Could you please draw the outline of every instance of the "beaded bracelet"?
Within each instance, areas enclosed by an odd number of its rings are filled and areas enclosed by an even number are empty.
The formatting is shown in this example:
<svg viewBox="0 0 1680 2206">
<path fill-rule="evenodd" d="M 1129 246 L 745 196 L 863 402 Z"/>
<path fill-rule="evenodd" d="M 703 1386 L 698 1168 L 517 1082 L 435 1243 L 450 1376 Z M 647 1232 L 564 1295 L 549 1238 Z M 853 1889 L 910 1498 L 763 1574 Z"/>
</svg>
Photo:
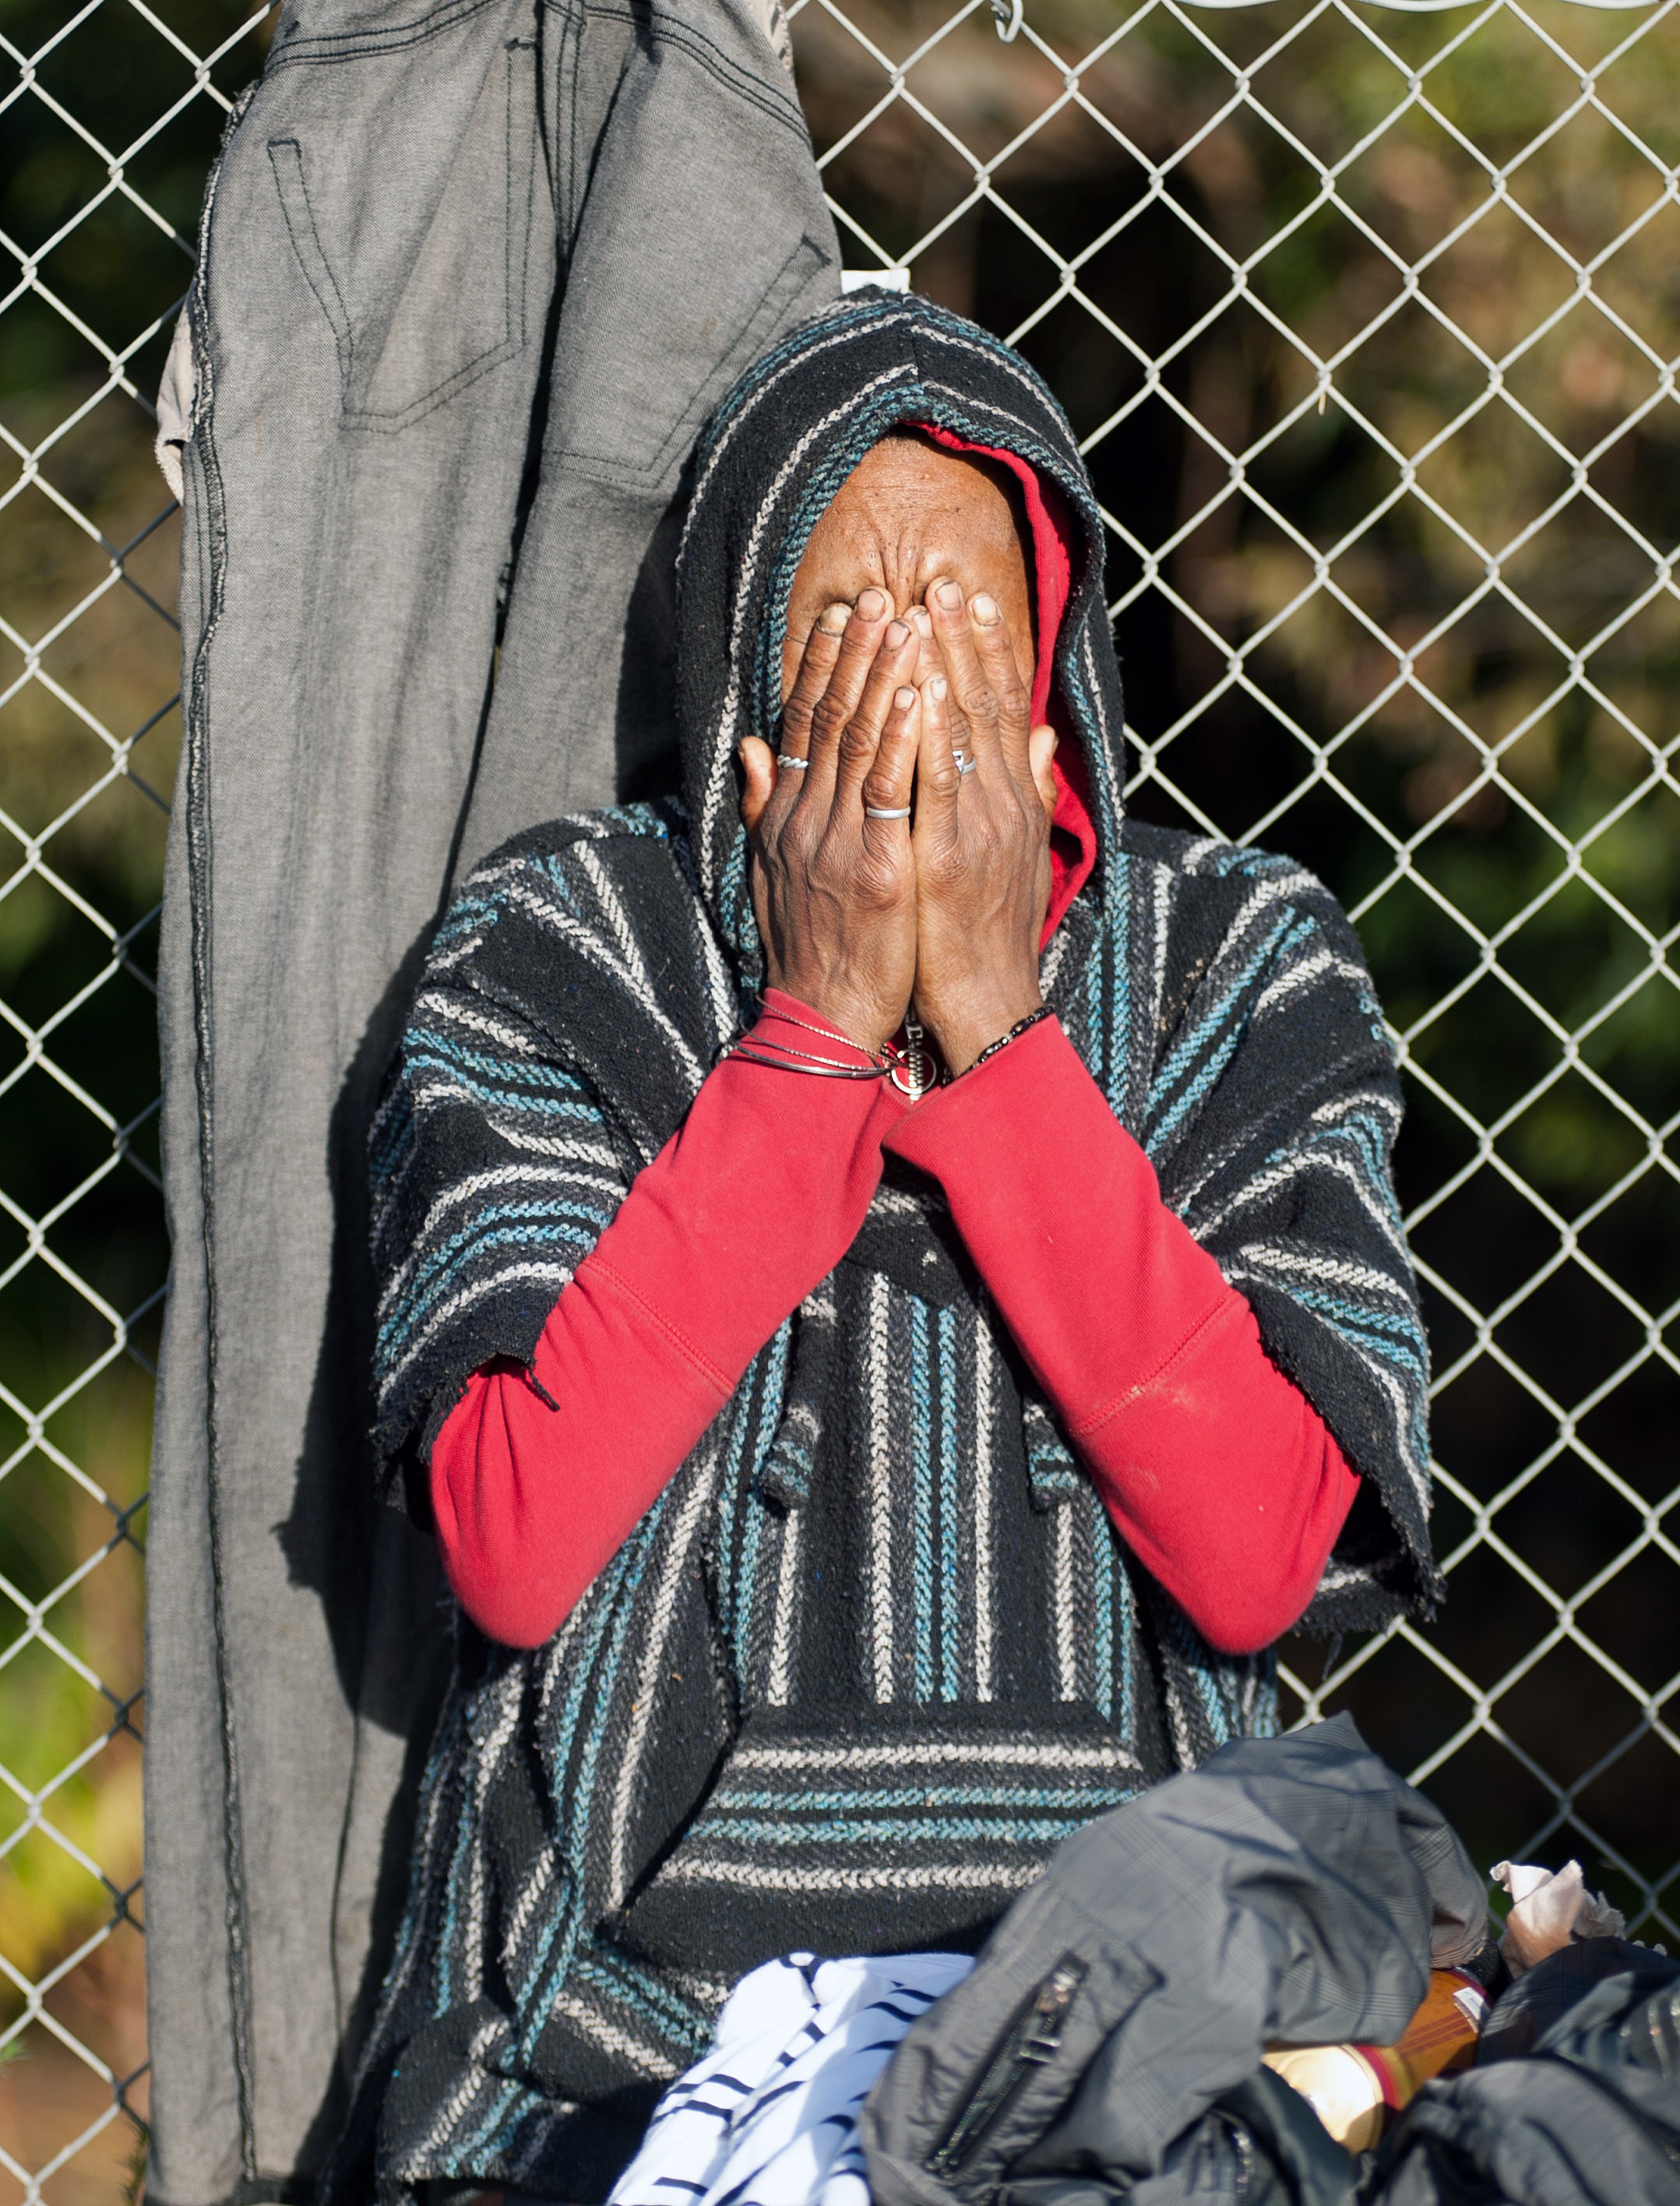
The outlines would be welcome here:
<svg viewBox="0 0 1680 2206">
<path fill-rule="evenodd" d="M 1041 1005 L 1016 1022 L 1010 1029 L 986 1046 L 965 1070 L 964 1077 L 976 1070 L 1034 1025 L 1052 1016 L 1051 1006 Z"/>
</svg>

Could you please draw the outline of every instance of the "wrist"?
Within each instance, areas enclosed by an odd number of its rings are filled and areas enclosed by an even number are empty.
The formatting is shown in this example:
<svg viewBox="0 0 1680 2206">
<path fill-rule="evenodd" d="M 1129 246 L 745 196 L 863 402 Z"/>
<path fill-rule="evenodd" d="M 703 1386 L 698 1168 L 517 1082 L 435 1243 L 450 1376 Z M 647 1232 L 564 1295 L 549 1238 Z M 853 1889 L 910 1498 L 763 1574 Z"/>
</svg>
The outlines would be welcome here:
<svg viewBox="0 0 1680 2206">
<path fill-rule="evenodd" d="M 1043 1004 L 1036 974 L 1029 980 L 1023 979 L 1011 987 L 921 1011 L 922 1020 L 933 1037 L 953 1079 L 968 1070 L 982 1052 Z"/>
<path fill-rule="evenodd" d="M 767 1007 L 772 1007 L 772 999 L 780 999 L 780 1007 L 811 1019 L 832 1032 L 837 1040 L 874 1058 L 897 1028 L 898 1020 L 883 1026 L 881 1011 L 860 1004 L 818 982 L 803 986 L 792 975 L 780 975 L 766 980 L 762 999 Z"/>
</svg>

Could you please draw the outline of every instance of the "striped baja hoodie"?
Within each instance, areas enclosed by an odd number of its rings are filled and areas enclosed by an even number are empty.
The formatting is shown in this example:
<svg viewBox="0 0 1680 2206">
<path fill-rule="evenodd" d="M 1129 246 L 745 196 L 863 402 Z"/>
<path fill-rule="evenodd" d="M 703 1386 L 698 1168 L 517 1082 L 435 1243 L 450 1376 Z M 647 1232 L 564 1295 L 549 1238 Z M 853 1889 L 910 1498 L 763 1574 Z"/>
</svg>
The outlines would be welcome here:
<svg viewBox="0 0 1680 2206">
<path fill-rule="evenodd" d="M 848 1256 L 765 1344 L 704 1439 L 549 1644 L 529 1653 L 492 1645 L 460 1619 L 455 1671 L 424 1776 L 406 1914 L 325 2195 L 404 2201 L 426 2179 L 492 2181 L 576 2202 L 603 2197 L 663 2085 L 700 2053 L 731 1982 L 771 1954 L 970 1947 L 1065 1836 L 1136 1791 L 1276 1720 L 1272 1658 L 1218 1654 L 1123 1547 L 979 1284 L 932 1183 L 893 1160 Z M 1323 885 L 1287 859 L 1127 821 L 1122 807 L 1121 691 L 1102 589 L 1103 527 L 1070 427 L 1033 371 L 988 334 L 918 298 L 861 292 L 801 326 L 742 378 L 701 439 L 677 576 L 682 795 L 557 821 L 509 843 L 470 877 L 437 935 L 372 1141 L 380 1449 L 395 1482 L 421 1497 L 426 1452 L 473 1371 L 496 1356 L 530 1362 L 549 1310 L 747 1017 L 761 969 L 731 762 L 744 735 L 775 736 L 788 592 L 812 528 L 862 453 L 897 426 L 924 423 L 1024 458 L 1066 498 L 1079 549 L 1054 665 L 1058 722 L 1078 742 L 1099 856 L 1043 957 L 1044 993 L 1115 1113 L 1149 1154 L 1165 1199 L 1253 1306 L 1267 1350 L 1324 1418 L 1362 1485 L 1305 1622 L 1323 1632 L 1374 1625 L 1437 1597 L 1427 1529 L 1427 1349 L 1389 1167 L 1400 1108 L 1394 1064 L 1354 931 Z"/>
</svg>

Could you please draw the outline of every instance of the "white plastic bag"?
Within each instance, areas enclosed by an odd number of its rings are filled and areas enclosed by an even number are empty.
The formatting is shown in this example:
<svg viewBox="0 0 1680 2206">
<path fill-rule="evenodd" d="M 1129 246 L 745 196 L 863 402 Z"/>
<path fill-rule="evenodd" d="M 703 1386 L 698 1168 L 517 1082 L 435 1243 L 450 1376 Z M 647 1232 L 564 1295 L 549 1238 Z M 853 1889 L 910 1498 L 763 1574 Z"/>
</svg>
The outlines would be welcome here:
<svg viewBox="0 0 1680 2206">
<path fill-rule="evenodd" d="M 1492 1880 L 1504 1888 L 1513 1901 L 1499 1948 L 1514 1978 L 1576 1940 L 1599 1937 L 1620 1937 L 1625 1934 L 1625 1919 L 1603 1896 L 1587 1892 L 1581 1864 L 1572 1859 L 1556 1873 L 1535 1865 L 1501 1862 L 1492 1871 Z"/>
</svg>

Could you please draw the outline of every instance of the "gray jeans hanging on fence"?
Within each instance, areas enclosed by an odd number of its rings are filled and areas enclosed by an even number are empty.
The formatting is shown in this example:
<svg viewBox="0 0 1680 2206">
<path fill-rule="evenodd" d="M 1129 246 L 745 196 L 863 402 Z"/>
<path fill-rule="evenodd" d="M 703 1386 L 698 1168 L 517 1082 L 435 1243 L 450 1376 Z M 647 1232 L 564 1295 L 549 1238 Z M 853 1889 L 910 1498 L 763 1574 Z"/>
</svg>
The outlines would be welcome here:
<svg viewBox="0 0 1680 2206">
<path fill-rule="evenodd" d="M 670 562 L 684 461 L 702 417 L 751 358 L 837 289 L 838 251 L 789 75 L 779 15 L 744 0 L 288 0 L 263 79 L 237 110 L 208 198 L 190 319 L 192 414 L 183 450 L 185 738 L 172 831 L 162 956 L 165 1169 L 175 1255 L 156 1441 L 150 1564 L 147 1906 L 154 2115 L 148 2194 L 170 2206 L 275 2197 L 316 2165 L 335 2131 L 343 2064 L 365 2016 L 406 1865 L 405 1783 L 422 1748 L 443 1625 L 430 1541 L 374 1500 L 365 1444 L 371 1302 L 363 1251 L 364 1128 L 412 971 L 454 873 L 527 824 L 659 786 L 667 765 Z"/>
</svg>

